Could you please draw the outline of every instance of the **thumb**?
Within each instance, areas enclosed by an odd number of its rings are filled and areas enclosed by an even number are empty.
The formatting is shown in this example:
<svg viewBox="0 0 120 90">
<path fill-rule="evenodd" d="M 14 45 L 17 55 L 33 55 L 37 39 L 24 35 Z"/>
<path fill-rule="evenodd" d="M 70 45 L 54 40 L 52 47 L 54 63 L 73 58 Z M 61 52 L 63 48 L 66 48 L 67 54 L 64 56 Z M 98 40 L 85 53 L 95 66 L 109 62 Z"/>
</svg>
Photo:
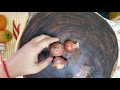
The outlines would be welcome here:
<svg viewBox="0 0 120 90">
<path fill-rule="evenodd" d="M 50 64 L 53 59 L 53 57 L 50 57 L 44 60 L 39 63 L 38 63 L 37 67 L 39 71 L 43 70 L 44 69 Z"/>
</svg>

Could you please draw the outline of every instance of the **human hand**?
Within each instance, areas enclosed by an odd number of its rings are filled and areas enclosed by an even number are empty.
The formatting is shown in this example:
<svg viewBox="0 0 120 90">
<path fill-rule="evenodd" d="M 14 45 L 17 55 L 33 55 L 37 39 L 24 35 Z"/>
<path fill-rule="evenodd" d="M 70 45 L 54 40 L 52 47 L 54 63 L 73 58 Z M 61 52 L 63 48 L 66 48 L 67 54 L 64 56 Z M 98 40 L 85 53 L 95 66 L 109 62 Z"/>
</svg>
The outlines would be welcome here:
<svg viewBox="0 0 120 90">
<path fill-rule="evenodd" d="M 7 64 L 8 71 L 10 75 L 10 77 L 14 77 L 26 75 L 30 74 L 34 74 L 39 72 L 48 66 L 53 59 L 52 57 L 46 58 L 48 59 L 41 61 L 43 62 L 38 63 L 37 60 L 38 62 L 38 55 L 42 50 L 50 45 L 50 44 L 59 40 L 58 38 L 51 37 L 46 35 L 43 35 L 39 36 L 33 39 L 29 42 L 26 44 L 13 55 L 10 59 L 6 61 L 6 66 Z"/>
</svg>

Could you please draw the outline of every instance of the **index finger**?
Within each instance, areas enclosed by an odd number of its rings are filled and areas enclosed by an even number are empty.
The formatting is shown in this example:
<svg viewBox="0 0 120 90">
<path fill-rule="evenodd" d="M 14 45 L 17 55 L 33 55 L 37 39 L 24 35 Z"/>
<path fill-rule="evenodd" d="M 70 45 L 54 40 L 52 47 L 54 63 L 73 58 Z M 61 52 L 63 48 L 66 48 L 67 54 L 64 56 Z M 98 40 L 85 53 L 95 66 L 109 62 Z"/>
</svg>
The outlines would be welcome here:
<svg viewBox="0 0 120 90">
<path fill-rule="evenodd" d="M 46 38 L 40 41 L 36 46 L 38 53 L 40 53 L 43 49 L 47 47 L 51 44 L 58 41 L 60 39 L 53 37 L 50 37 Z"/>
</svg>

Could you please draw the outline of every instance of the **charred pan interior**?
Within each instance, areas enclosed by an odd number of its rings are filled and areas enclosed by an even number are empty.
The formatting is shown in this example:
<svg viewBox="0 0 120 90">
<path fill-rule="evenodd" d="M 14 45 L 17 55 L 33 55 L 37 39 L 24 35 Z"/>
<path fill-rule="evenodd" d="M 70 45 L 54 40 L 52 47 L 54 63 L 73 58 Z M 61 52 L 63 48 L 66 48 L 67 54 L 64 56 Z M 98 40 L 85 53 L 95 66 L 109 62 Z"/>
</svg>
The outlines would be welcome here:
<svg viewBox="0 0 120 90">
<path fill-rule="evenodd" d="M 82 77 L 87 78 L 85 77 L 94 78 L 109 78 L 111 74 L 113 66 L 118 56 L 118 45 L 117 40 L 115 34 L 112 29 L 108 24 L 108 23 L 95 13 L 91 12 L 41 12 L 34 16 L 30 22 L 22 36 L 20 43 L 20 48 L 29 41 L 33 38 L 39 35 L 44 34 L 57 37 L 61 40 L 59 41 L 65 42 L 65 40 L 69 40 L 76 41 L 79 43 L 80 48 L 75 51 L 75 52 L 70 54 L 66 53 L 63 54 L 63 58 L 64 56 L 68 61 L 66 66 L 61 70 L 57 70 L 53 68 L 51 64 L 45 69 L 37 74 L 24 76 L 24 77 L 29 78 L 71 78 L 76 77 L 80 78 Z M 39 61 L 43 60 L 49 56 L 50 54 L 47 48 L 39 55 Z M 85 70 L 85 74 L 80 73 L 84 71 Z M 84 66 L 86 68 L 80 68 Z"/>
</svg>

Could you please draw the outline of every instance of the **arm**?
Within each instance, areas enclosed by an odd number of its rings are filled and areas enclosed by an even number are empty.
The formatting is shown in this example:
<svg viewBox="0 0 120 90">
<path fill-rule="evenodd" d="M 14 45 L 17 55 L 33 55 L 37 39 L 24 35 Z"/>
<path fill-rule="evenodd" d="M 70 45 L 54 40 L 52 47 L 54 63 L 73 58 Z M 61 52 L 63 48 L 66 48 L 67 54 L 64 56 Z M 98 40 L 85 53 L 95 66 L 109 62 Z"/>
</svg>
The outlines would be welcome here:
<svg viewBox="0 0 120 90">
<path fill-rule="evenodd" d="M 38 55 L 43 49 L 47 47 L 52 43 L 58 41 L 58 38 L 54 38 L 46 35 L 42 35 L 40 36 L 39 36 L 31 40 L 31 41 L 26 44 L 14 54 L 13 55 L 13 56 L 6 61 L 6 65 L 11 78 L 15 77 L 20 76 L 31 74 L 34 74 L 39 72 L 48 66 L 53 59 L 52 57 L 46 58 L 48 59 L 41 61 L 43 62 L 37 63 L 38 59 Z M 4 71 L 3 70 L 2 65 L 0 65 L 0 78 L 5 78 L 6 76 Z"/>
<path fill-rule="evenodd" d="M 4 72 L 2 64 L 0 64 L 0 78 L 7 78 L 5 72 Z"/>
</svg>

